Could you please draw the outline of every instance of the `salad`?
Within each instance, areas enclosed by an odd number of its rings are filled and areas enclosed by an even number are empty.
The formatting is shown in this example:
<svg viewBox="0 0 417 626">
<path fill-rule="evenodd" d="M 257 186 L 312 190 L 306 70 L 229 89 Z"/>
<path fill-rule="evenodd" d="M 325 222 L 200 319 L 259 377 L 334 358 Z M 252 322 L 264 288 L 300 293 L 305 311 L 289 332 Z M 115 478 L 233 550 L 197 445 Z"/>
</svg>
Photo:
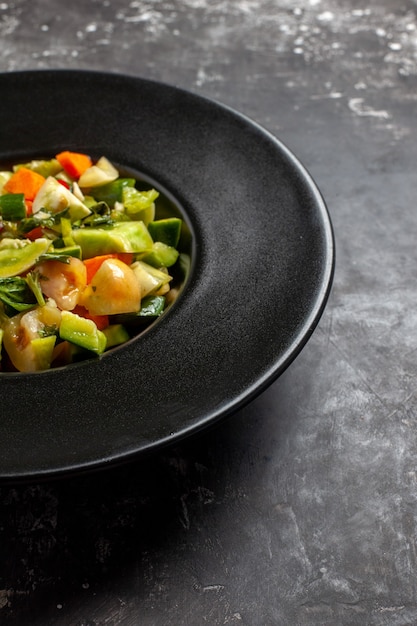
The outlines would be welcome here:
<svg viewBox="0 0 417 626">
<path fill-rule="evenodd" d="M 180 257 L 178 246 L 181 234 L 182 220 L 174 215 L 157 219 L 155 211 L 159 192 L 154 189 L 139 190 L 137 179 L 123 176 L 105 155 L 96 161 L 86 154 L 64 150 L 51 159 L 39 159 L 17 164 L 0 174 L 0 371 L 34 372 L 68 364 L 78 360 L 101 354 L 107 350 L 126 341 L 146 324 L 158 317 L 177 294 L 173 273 Z"/>
</svg>

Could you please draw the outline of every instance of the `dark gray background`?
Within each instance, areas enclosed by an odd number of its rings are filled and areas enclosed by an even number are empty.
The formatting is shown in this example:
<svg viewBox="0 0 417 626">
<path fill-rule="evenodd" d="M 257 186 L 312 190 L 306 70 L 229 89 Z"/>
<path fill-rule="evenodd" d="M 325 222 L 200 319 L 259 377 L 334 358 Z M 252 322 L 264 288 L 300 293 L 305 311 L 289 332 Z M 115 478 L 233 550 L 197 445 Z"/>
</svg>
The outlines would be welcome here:
<svg viewBox="0 0 417 626">
<path fill-rule="evenodd" d="M 216 99 L 255 119 L 287 144 L 314 176 L 327 202 L 336 232 L 337 262 L 334 288 L 326 311 L 309 344 L 282 377 L 250 405 L 211 430 L 149 460 L 100 474 L 41 484 L 0 487 L 0 623 L 9 625 L 140 626 L 244 625 L 249 626 L 413 625 L 417 623 L 416 550 L 417 444 L 416 430 L 417 268 L 417 33 L 416 2 L 409 0 L 183 0 L 90 1 L 82 0 L 8 0 L 0 3 L 0 71 L 41 68 L 83 68 L 118 71 L 168 82 Z"/>
</svg>

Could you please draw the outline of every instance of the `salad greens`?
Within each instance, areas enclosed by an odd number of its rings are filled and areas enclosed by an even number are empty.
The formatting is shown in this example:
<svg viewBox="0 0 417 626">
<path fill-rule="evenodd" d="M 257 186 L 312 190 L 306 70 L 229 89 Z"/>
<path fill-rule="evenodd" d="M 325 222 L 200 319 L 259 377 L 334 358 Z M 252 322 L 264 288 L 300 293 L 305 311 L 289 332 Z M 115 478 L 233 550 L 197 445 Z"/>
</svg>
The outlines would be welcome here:
<svg viewBox="0 0 417 626">
<path fill-rule="evenodd" d="M 175 296 L 172 271 L 181 260 L 178 248 L 183 220 L 174 216 L 157 219 L 156 212 L 159 193 L 156 189 L 139 190 L 135 178 L 123 177 L 115 166 L 104 156 L 94 162 L 89 155 L 66 150 L 49 159 L 39 159 L 17 164 L 0 172 L 0 371 L 33 372 L 64 365 L 96 355 L 123 343 L 162 313 Z"/>
</svg>

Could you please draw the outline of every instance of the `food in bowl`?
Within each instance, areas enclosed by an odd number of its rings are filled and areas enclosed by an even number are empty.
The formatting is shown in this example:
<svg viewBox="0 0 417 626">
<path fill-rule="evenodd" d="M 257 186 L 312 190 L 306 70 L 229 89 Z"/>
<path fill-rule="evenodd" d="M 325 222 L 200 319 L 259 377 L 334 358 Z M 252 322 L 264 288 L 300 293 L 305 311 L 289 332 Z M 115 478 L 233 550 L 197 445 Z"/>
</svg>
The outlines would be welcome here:
<svg viewBox="0 0 417 626">
<path fill-rule="evenodd" d="M 123 174 L 105 155 L 94 161 L 88 154 L 65 150 L 51 158 L 38 158 L 0 170 L 0 321 L 1 371 L 34 372 L 65 365 L 100 354 L 124 343 L 164 312 L 178 294 L 175 272 L 182 259 L 179 249 L 183 220 L 175 215 L 159 217 L 157 207 L 160 192 L 153 187 L 140 189 L 137 178 Z"/>
</svg>

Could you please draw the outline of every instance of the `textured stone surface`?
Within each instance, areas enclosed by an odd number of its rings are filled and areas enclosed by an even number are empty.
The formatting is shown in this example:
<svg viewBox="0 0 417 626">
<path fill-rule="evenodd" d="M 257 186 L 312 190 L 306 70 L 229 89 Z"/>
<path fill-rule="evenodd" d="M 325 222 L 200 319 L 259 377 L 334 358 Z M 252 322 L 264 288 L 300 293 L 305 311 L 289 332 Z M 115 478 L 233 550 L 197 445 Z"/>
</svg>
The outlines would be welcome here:
<svg viewBox="0 0 417 626">
<path fill-rule="evenodd" d="M 253 403 L 213 429 L 150 460 L 101 474 L 38 485 L 2 486 L 0 490 L 0 620 L 2 624 L 48 626 L 59 624 L 76 626 L 238 624 L 250 626 L 301 625 L 409 625 L 417 623 L 416 554 L 417 447 L 416 428 L 417 318 L 416 314 L 417 150 L 417 6 L 415 0 L 326 0 L 101 1 L 19 0 L 0 3 L 0 71 L 51 68 L 88 68 L 128 73 L 176 84 L 225 103 L 247 114 L 283 140 L 309 169 L 328 203 L 336 234 L 337 266 L 332 297 L 314 337 L 286 373 Z"/>
</svg>

